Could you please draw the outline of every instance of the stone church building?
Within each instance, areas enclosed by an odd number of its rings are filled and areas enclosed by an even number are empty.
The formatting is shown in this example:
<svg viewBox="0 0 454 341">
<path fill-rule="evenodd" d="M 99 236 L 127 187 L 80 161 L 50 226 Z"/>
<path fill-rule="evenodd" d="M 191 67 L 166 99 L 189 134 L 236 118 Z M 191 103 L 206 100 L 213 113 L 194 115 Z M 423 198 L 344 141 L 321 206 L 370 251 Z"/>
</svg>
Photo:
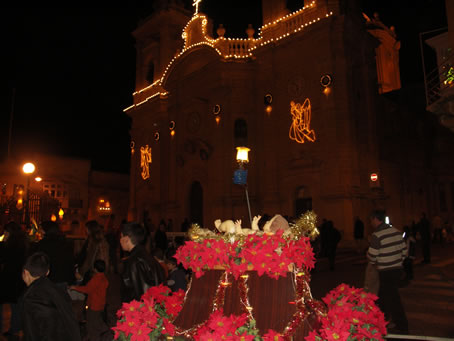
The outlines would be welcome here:
<svg viewBox="0 0 454 341">
<path fill-rule="evenodd" d="M 139 220 L 148 215 L 155 225 L 162 219 L 172 218 L 177 232 L 184 217 L 207 228 L 213 228 L 215 219 L 241 219 L 244 227 L 249 227 L 250 215 L 279 214 L 292 218 L 312 208 L 320 220 L 326 218 L 344 233 L 344 240 L 353 239 L 353 218 L 359 215 L 368 227 L 368 214 L 374 207 L 386 208 L 392 223 L 399 227 L 418 219 L 421 212 L 440 213 L 440 176 L 435 168 L 428 167 L 421 146 L 430 144 L 407 130 L 418 120 L 410 107 L 403 105 L 399 69 L 399 42 L 393 27 L 383 25 L 378 16 L 368 17 L 352 1 L 334 0 L 314 0 L 292 13 L 287 9 L 285 0 L 262 0 L 263 27 L 247 29 L 248 39 L 225 38 L 225 27 L 213 27 L 212 20 L 199 10 L 200 0 L 195 0 L 192 12 L 176 1 L 166 1 L 133 32 L 137 48 L 136 88 L 133 104 L 124 110 L 132 119 L 132 126 L 129 218 Z M 236 157 L 237 147 L 249 147 L 249 162 L 243 165 L 247 172 L 247 186 L 234 183 L 234 173 L 239 167 Z M 446 219 L 453 213 L 454 176 L 444 174 Z M 414 117 L 409 125 L 408 117 Z"/>
</svg>

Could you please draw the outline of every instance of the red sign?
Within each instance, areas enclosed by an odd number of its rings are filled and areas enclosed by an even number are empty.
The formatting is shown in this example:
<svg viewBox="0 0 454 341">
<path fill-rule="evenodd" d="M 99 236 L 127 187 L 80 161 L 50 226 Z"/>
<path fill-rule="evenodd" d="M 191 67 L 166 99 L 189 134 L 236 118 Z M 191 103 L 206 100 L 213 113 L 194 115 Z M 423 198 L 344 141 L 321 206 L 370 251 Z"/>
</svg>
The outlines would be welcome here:
<svg viewBox="0 0 454 341">
<path fill-rule="evenodd" d="M 371 181 L 375 182 L 376 181 L 378 180 L 378 175 L 376 173 L 372 173 L 370 176 Z"/>
</svg>

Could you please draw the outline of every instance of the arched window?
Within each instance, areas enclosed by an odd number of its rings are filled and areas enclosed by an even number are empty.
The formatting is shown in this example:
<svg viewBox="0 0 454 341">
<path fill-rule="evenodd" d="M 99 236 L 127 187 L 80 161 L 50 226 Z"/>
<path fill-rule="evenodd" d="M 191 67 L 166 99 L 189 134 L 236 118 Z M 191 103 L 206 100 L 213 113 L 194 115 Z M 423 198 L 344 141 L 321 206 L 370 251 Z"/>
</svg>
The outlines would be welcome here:
<svg viewBox="0 0 454 341">
<path fill-rule="evenodd" d="M 247 124 L 245 120 L 243 119 L 237 119 L 234 124 L 234 133 L 235 147 L 240 146 L 247 146 L 248 144 L 248 139 Z"/>
<path fill-rule="evenodd" d="M 152 84 L 154 81 L 154 64 L 152 60 L 150 60 L 148 64 L 146 76 L 146 79 L 149 84 Z"/>
</svg>

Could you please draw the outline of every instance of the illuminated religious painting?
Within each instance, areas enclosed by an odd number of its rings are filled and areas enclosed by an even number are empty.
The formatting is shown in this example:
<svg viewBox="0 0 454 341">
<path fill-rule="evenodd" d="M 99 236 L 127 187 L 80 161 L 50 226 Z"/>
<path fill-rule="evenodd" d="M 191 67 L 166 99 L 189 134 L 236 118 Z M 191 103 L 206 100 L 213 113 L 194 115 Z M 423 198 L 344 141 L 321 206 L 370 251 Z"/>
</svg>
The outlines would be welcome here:
<svg viewBox="0 0 454 341">
<path fill-rule="evenodd" d="M 292 116 L 292 123 L 289 131 L 289 135 L 290 139 L 294 140 L 298 143 L 304 143 L 306 139 L 307 141 L 314 142 L 316 138 L 314 130 L 310 129 L 311 111 L 311 106 L 310 102 L 307 97 L 302 105 L 293 101 L 290 102 L 290 112 Z"/>
<path fill-rule="evenodd" d="M 150 177 L 149 166 L 149 165 L 152 161 L 152 155 L 151 148 L 147 144 L 144 148 L 143 145 L 140 149 L 141 153 L 141 159 L 140 163 L 142 170 L 141 175 L 144 180 L 145 180 Z"/>
</svg>

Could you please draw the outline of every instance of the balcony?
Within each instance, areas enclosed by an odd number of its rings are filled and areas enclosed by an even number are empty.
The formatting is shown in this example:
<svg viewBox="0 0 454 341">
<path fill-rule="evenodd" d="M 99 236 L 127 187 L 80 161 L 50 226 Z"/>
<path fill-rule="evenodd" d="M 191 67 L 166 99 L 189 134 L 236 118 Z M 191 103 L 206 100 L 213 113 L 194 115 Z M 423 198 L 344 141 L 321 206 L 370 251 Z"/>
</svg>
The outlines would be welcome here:
<svg viewBox="0 0 454 341">
<path fill-rule="evenodd" d="M 427 105 L 426 109 L 439 117 L 440 123 L 454 132 L 454 52 L 440 65 L 426 76 L 425 88 L 426 92 L 426 101 Z"/>
</svg>

